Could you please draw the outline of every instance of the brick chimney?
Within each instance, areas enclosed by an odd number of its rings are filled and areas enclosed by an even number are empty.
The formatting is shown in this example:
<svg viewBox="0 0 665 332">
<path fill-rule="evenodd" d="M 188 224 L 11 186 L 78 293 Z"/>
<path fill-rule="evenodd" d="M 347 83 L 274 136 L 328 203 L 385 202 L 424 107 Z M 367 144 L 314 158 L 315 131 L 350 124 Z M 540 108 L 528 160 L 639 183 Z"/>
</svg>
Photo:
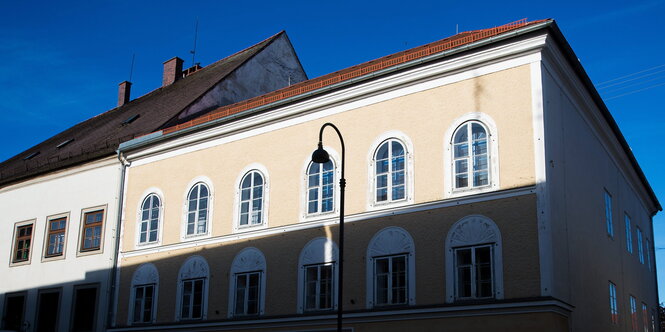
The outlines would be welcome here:
<svg viewBox="0 0 665 332">
<path fill-rule="evenodd" d="M 132 83 L 128 81 L 124 81 L 119 84 L 118 97 L 118 102 L 117 106 L 119 107 L 129 102 L 130 98 L 130 92 Z"/>
<path fill-rule="evenodd" d="M 182 78 L 182 74 L 183 60 L 177 57 L 171 59 L 164 62 L 164 66 L 162 86 L 164 87 L 173 83 L 178 79 Z"/>
</svg>

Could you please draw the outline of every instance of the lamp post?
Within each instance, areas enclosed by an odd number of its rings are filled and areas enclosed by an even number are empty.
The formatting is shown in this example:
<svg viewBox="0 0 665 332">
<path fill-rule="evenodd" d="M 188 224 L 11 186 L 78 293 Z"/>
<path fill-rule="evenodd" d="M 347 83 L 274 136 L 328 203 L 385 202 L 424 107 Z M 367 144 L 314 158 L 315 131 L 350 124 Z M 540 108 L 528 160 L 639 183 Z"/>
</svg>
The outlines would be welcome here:
<svg viewBox="0 0 665 332">
<path fill-rule="evenodd" d="M 339 244 L 338 267 L 339 271 L 338 276 L 337 299 L 338 303 L 337 314 L 337 331 L 342 332 L 343 296 L 343 281 L 344 233 L 344 215 L 345 193 L 346 180 L 344 176 L 345 156 L 345 148 L 342 136 L 338 128 L 331 123 L 325 123 L 320 129 L 318 147 L 312 154 L 312 162 L 321 164 L 330 161 L 330 155 L 323 149 L 322 138 L 324 129 L 328 126 L 332 127 L 336 132 L 340 140 L 342 149 L 341 172 L 341 177 L 339 182 L 340 188 L 340 211 L 339 234 Z"/>
</svg>

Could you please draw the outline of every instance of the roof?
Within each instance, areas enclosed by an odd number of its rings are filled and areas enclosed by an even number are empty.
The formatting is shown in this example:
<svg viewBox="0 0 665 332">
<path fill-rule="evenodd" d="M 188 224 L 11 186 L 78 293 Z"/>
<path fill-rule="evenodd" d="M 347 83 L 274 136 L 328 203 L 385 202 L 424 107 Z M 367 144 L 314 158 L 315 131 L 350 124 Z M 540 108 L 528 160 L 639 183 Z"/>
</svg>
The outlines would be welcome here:
<svg viewBox="0 0 665 332">
<path fill-rule="evenodd" d="M 306 98 L 313 93 L 324 93 L 327 87 L 331 87 L 360 78 L 369 78 L 374 74 L 379 75 L 402 64 L 414 63 L 418 60 L 425 61 L 429 56 L 440 55 L 447 56 L 446 52 L 461 49 L 477 42 L 488 40 L 511 31 L 524 30 L 528 27 L 539 29 L 549 28 L 555 38 L 563 47 L 563 52 L 596 103 L 616 137 L 657 210 L 662 211 L 662 207 L 620 129 L 569 45 L 552 18 L 528 22 L 526 18 L 502 26 L 486 29 L 463 32 L 435 42 L 383 57 L 322 76 L 301 82 L 285 88 L 237 103 L 221 107 L 209 113 L 188 121 L 162 130 L 150 139 L 146 140 L 125 143 L 120 148 L 130 149 L 148 144 L 156 140 L 178 136 L 201 126 L 211 126 L 221 121 L 230 120 L 251 111 L 261 111 L 275 106 L 282 102 L 299 97 Z"/>
<path fill-rule="evenodd" d="M 120 143 L 158 130 L 175 120 L 178 114 L 204 94 L 237 68 L 285 33 L 282 31 L 274 36 L 207 66 L 196 72 L 169 85 L 158 88 L 143 96 L 80 123 L 1 163 L 0 164 L 0 185 L 6 185 L 48 172 L 68 167 L 114 154 Z"/>
</svg>

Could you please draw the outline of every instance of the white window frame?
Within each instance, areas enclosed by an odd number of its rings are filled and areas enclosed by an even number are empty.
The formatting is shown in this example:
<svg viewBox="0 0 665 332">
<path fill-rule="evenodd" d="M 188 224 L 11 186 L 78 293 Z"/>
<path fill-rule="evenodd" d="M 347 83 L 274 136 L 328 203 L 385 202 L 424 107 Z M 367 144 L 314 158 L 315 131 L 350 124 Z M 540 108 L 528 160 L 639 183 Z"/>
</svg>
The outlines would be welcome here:
<svg viewBox="0 0 665 332">
<path fill-rule="evenodd" d="M 490 298 L 494 298 L 494 278 L 495 280 L 494 274 L 493 253 L 494 245 L 492 242 L 487 244 L 481 244 L 469 246 L 453 248 L 453 256 L 455 260 L 455 298 L 458 300 L 485 299 Z M 480 248 L 489 248 L 492 260 L 490 261 L 492 277 L 492 283 L 491 287 L 492 296 L 480 296 L 477 294 L 476 271 L 476 251 Z M 459 289 L 458 271 L 459 267 L 457 264 L 457 253 L 462 250 L 471 250 L 471 257 L 472 261 L 471 266 L 471 296 L 465 297 L 460 296 Z"/>
<path fill-rule="evenodd" d="M 207 261 L 201 256 L 195 255 L 190 257 L 184 262 L 179 271 L 178 276 L 176 307 L 176 321 L 181 321 L 204 320 L 207 318 L 208 296 L 210 270 Z M 202 300 L 202 318 L 185 318 L 181 317 L 181 310 L 183 303 L 184 282 L 194 280 L 196 279 L 203 279 Z"/>
<path fill-rule="evenodd" d="M 609 281 L 608 286 L 609 286 L 610 316 L 610 322 L 615 325 L 618 324 L 619 320 L 619 316 L 616 286 L 613 282 Z"/>
<path fill-rule="evenodd" d="M 338 248 L 333 240 L 323 237 L 318 237 L 309 241 L 305 246 L 301 252 L 299 258 L 298 285 L 298 300 L 297 305 L 299 313 L 315 311 L 326 311 L 338 308 L 337 307 L 338 267 Z M 333 271 L 333 308 L 320 310 L 306 310 L 305 306 L 306 288 L 306 270 L 308 266 L 332 265 Z"/>
<path fill-rule="evenodd" d="M 333 192 L 333 211 L 324 212 L 308 213 L 308 207 L 309 181 L 308 172 L 309 168 L 312 163 L 311 156 L 308 155 L 303 164 L 301 182 L 301 190 L 300 201 L 301 211 L 300 218 L 301 222 L 308 221 L 313 221 L 333 218 L 339 216 L 339 180 L 341 177 L 341 164 L 339 155 L 336 150 L 328 146 L 324 146 L 324 150 L 328 153 L 333 164 L 334 169 Z"/>
<path fill-rule="evenodd" d="M 633 254 L 633 250 L 632 231 L 631 219 L 630 216 L 626 213 L 624 213 L 625 234 L 626 242 L 626 249 L 628 253 Z"/>
<path fill-rule="evenodd" d="M 463 196 L 492 191 L 501 189 L 499 180 L 500 176 L 499 163 L 498 130 L 494 121 L 489 115 L 479 112 L 471 112 L 463 115 L 455 119 L 445 132 L 444 139 L 444 165 L 443 169 L 444 173 L 443 185 L 444 191 L 444 198 L 450 198 Z M 489 184 L 484 186 L 463 188 L 458 189 L 454 187 L 455 182 L 453 148 L 454 135 L 459 127 L 468 122 L 480 122 L 487 131 L 488 156 L 489 160 L 488 170 Z"/>
<path fill-rule="evenodd" d="M 181 231 L 181 241 L 193 240 L 203 238 L 208 238 L 212 235 L 214 204 L 214 189 L 212 185 L 212 181 L 207 177 L 203 176 L 198 176 L 190 181 L 187 186 L 187 189 L 184 193 L 183 200 Z M 187 234 L 188 219 L 189 211 L 189 194 L 198 184 L 202 184 L 206 186 L 208 190 L 208 210 L 206 232 L 202 233 Z M 198 218 L 198 210 L 196 214 Z"/>
<path fill-rule="evenodd" d="M 414 148 L 411 140 L 407 135 L 400 131 L 393 130 L 384 133 L 378 136 L 373 142 L 368 154 L 368 181 L 369 187 L 367 199 L 367 210 L 377 210 L 390 207 L 401 206 L 413 203 L 414 195 Z M 380 202 L 376 200 L 376 162 L 375 158 L 379 148 L 388 140 L 396 140 L 400 142 L 405 150 L 405 180 L 405 196 L 403 199 L 395 200 L 390 199 Z"/>
<path fill-rule="evenodd" d="M 238 279 L 242 277 L 246 278 L 248 284 L 252 275 L 256 275 L 258 280 L 258 285 L 256 285 L 258 292 L 256 300 L 257 302 L 257 313 L 248 313 L 249 294 L 248 287 L 245 289 L 244 296 L 241 300 L 243 304 L 243 313 L 234 312 L 234 316 L 238 317 L 243 316 L 253 316 L 260 315 L 259 312 L 261 312 L 260 305 L 262 293 L 261 292 L 261 285 L 263 277 L 263 271 L 249 271 L 247 272 L 236 273 L 233 275 L 235 286 L 236 293 L 232 294 L 234 298 L 234 310 L 236 309 L 236 305 L 240 299 L 239 300 L 237 296 L 238 284 Z"/>
<path fill-rule="evenodd" d="M 163 228 L 163 221 L 166 203 L 165 197 L 163 193 L 160 188 L 154 187 L 150 187 L 145 190 L 140 197 L 142 198 L 138 202 L 137 206 L 135 232 L 135 240 L 136 248 L 146 248 L 153 247 L 161 245 L 162 241 Z M 157 240 L 152 242 L 141 242 L 140 239 L 141 228 L 142 218 L 142 207 L 145 200 L 151 194 L 156 195 L 160 200 L 161 205 L 159 209 L 158 227 L 157 234 Z"/>
<path fill-rule="evenodd" d="M 138 245 L 142 246 L 152 244 L 159 243 L 160 237 L 161 222 L 163 215 L 163 206 L 161 197 L 155 193 L 151 193 L 144 197 L 141 203 L 141 208 L 139 212 L 138 235 Z M 151 229 L 151 222 L 153 218 L 152 203 L 148 209 L 148 220 L 143 220 L 144 207 L 145 203 L 149 200 L 154 200 L 155 198 L 159 200 L 158 204 L 159 203 L 157 211 L 158 215 L 156 219 L 157 219 L 157 229 L 155 230 Z M 146 229 L 146 237 L 145 241 L 141 241 L 141 236 L 143 223 L 147 225 Z M 150 242 L 150 233 L 154 231 L 156 234 L 156 239 Z"/>
<path fill-rule="evenodd" d="M 237 275 L 256 272 L 260 273 L 259 298 L 259 312 L 256 316 L 264 315 L 265 311 L 266 277 L 266 262 L 265 257 L 259 249 L 253 247 L 249 247 L 240 251 L 233 260 L 230 271 L 228 305 L 228 317 L 244 317 L 244 314 L 237 315 L 235 312 L 236 276 Z"/>
<path fill-rule="evenodd" d="M 61 260 L 66 258 L 69 230 L 71 222 L 70 213 L 66 212 L 49 216 L 46 218 L 46 222 L 44 234 L 44 240 L 42 258 L 42 262 L 46 262 L 56 260 Z M 48 256 L 49 243 L 50 239 L 49 240 L 50 235 L 49 233 L 51 220 L 52 221 L 63 218 L 65 218 L 66 222 L 64 231 L 63 246 L 62 254 L 58 255 Z"/>
<path fill-rule="evenodd" d="M 502 252 L 502 239 L 500 230 L 494 221 L 487 217 L 480 215 L 470 215 L 462 218 L 453 224 L 447 234 L 445 245 L 446 303 L 452 303 L 458 300 L 464 300 L 469 298 L 458 299 L 457 296 L 456 273 L 457 273 L 456 264 L 455 249 L 469 247 L 487 245 L 492 245 L 493 286 L 495 299 L 504 299 L 503 275 Z"/>
<path fill-rule="evenodd" d="M 156 313 L 157 308 L 159 288 L 159 274 L 157 269 L 153 263 L 144 263 L 137 268 L 133 274 L 131 281 L 129 305 L 127 321 L 127 325 L 136 325 L 147 324 L 156 322 L 157 312 Z M 135 288 L 144 286 L 154 286 L 152 308 L 151 312 L 152 316 L 150 322 L 134 322 L 133 318 L 134 316 L 134 305 L 136 293 L 135 292 Z"/>
<path fill-rule="evenodd" d="M 252 163 L 244 168 L 240 173 L 236 180 L 235 185 L 234 220 L 234 232 L 238 233 L 256 230 L 268 228 L 268 219 L 270 196 L 270 181 L 268 172 L 266 167 L 257 163 Z M 263 201 L 262 222 L 259 224 L 252 225 L 250 224 L 240 226 L 240 216 L 241 208 L 240 210 L 241 198 L 241 187 L 242 181 L 246 175 L 254 171 L 258 172 L 263 178 Z"/>
<path fill-rule="evenodd" d="M 413 239 L 409 233 L 403 228 L 394 226 L 390 226 L 379 231 L 374 235 L 369 244 L 366 255 L 366 307 L 369 309 L 376 307 L 384 307 L 387 305 L 376 305 L 376 290 L 375 263 L 376 259 L 391 256 L 406 255 L 406 268 L 407 288 L 406 293 L 407 299 L 407 303 L 401 305 L 416 305 L 415 248 Z"/>
<path fill-rule="evenodd" d="M 604 191 L 604 201 L 605 213 L 606 229 L 607 233 L 610 238 L 614 238 L 613 216 L 613 197 L 606 188 Z"/>
<path fill-rule="evenodd" d="M 409 296 L 408 291 L 408 285 L 409 281 L 408 272 L 409 254 L 393 254 L 395 255 L 390 255 L 378 257 L 373 257 L 374 265 L 374 305 L 378 307 L 407 305 Z M 392 296 L 394 288 L 393 270 L 394 258 L 404 257 L 405 263 L 405 269 L 406 267 L 405 276 L 406 281 L 405 290 L 405 301 L 400 303 L 396 303 Z M 377 263 L 381 260 L 388 260 L 388 282 L 386 298 L 387 298 L 387 303 L 378 303 L 377 296 L 378 298 L 378 284 L 377 280 L 379 276 L 377 270 Z"/>
</svg>

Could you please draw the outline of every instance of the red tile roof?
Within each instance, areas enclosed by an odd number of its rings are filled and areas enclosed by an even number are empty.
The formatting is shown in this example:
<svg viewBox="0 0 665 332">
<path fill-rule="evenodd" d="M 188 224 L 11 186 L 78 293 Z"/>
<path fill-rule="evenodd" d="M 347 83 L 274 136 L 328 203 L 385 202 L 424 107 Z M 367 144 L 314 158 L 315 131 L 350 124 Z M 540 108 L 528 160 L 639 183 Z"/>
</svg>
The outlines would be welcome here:
<svg viewBox="0 0 665 332">
<path fill-rule="evenodd" d="M 299 83 L 288 87 L 237 103 L 221 107 L 205 115 L 183 123 L 162 130 L 162 134 L 167 134 L 242 112 L 247 110 L 266 105 L 311 91 L 342 82 L 404 63 L 465 45 L 498 35 L 516 29 L 551 20 L 540 20 L 528 22 L 526 18 L 493 28 L 463 32 L 441 40 L 411 49 L 386 56 Z"/>
</svg>

